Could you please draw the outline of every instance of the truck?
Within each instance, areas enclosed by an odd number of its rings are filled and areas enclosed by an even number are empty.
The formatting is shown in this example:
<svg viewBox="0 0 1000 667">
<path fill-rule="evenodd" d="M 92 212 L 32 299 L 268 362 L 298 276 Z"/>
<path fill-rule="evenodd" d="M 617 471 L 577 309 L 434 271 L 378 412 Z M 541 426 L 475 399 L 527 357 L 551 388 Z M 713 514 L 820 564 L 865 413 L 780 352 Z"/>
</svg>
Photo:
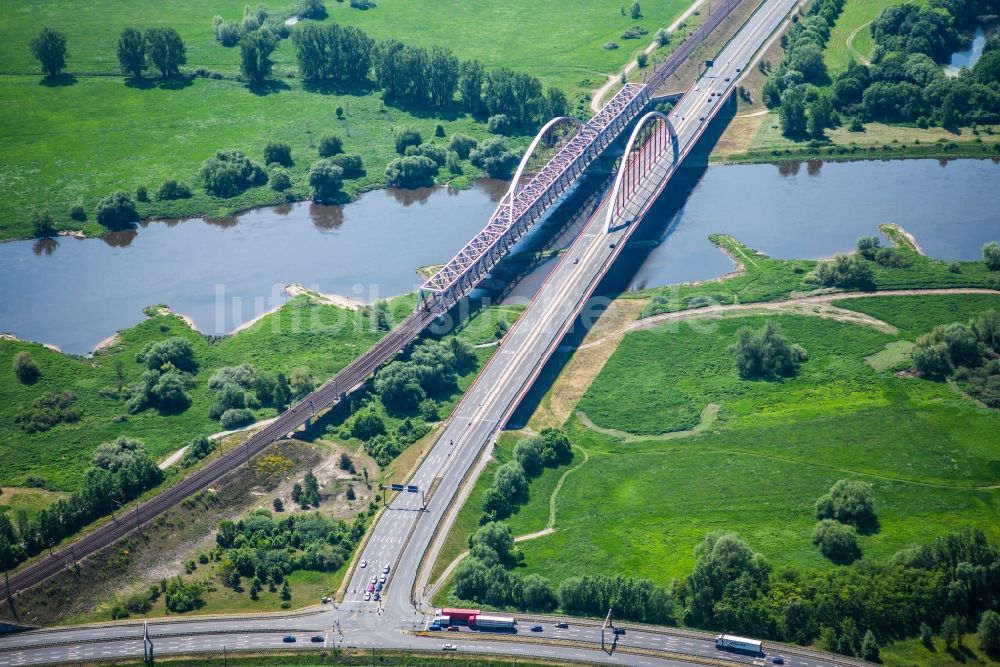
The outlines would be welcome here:
<svg viewBox="0 0 1000 667">
<path fill-rule="evenodd" d="M 470 619 L 469 624 L 474 625 L 477 630 L 514 630 L 517 621 L 512 617 L 495 616 L 480 614 Z"/>
<path fill-rule="evenodd" d="M 450 617 L 446 615 L 436 615 L 430 622 L 431 625 L 435 625 L 440 628 L 450 626 Z"/>
<path fill-rule="evenodd" d="M 762 645 L 761 641 L 753 639 L 730 635 L 722 634 L 715 637 L 715 645 L 717 649 L 745 652 L 755 654 L 762 654 Z"/>
<path fill-rule="evenodd" d="M 480 614 L 480 610 L 457 608 L 446 608 L 441 610 L 435 615 L 438 617 L 448 617 L 452 623 L 469 623 L 471 618 L 478 616 Z"/>
</svg>

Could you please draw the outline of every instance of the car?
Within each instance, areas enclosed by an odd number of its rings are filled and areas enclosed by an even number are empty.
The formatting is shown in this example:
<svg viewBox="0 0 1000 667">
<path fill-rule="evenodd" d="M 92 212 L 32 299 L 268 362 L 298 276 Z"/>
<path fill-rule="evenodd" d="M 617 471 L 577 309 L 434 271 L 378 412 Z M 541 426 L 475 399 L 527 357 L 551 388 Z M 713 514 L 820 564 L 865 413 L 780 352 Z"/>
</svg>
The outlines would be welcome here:
<svg viewBox="0 0 1000 667">
<path fill-rule="evenodd" d="M 384 574 L 388 574 L 390 571 L 390 567 L 388 564 L 384 566 L 382 571 L 383 571 Z"/>
<path fill-rule="evenodd" d="M 529 629 L 533 632 L 542 632 L 544 628 L 540 625 L 534 625 Z"/>
<path fill-rule="evenodd" d="M 378 578 L 378 582 L 383 584 L 386 582 L 387 578 L 385 574 L 383 574 Z"/>
<path fill-rule="evenodd" d="M 449 651 L 457 651 L 457 646 L 453 644 L 447 643 L 442 646 L 442 650 Z"/>
<path fill-rule="evenodd" d="M 315 635 L 310 638 L 311 643 L 321 643 L 325 641 L 324 637 L 323 636 Z"/>
<path fill-rule="evenodd" d="M 784 664 L 784 660 L 782 656 L 776 656 L 772 658 L 772 663 L 778 665 L 782 665 Z"/>
<path fill-rule="evenodd" d="M 328 604 L 331 602 L 331 598 L 327 596 L 323 596 L 321 599 L 321 603 L 324 604 Z"/>
<path fill-rule="evenodd" d="M 579 258 L 577 257 L 575 257 L 572 262 L 574 265 L 579 263 Z"/>
<path fill-rule="evenodd" d="M 555 623 L 555 627 L 561 629 L 565 629 L 569 627 L 568 623 L 560 621 Z"/>
<path fill-rule="evenodd" d="M 705 116 L 701 116 L 700 118 L 699 116 L 699 122 L 703 122 L 705 120 Z"/>
<path fill-rule="evenodd" d="M 738 73 L 742 71 L 742 67 L 737 67 L 735 71 Z M 781 664 L 780 662 L 779 664 Z"/>
<path fill-rule="evenodd" d="M 296 638 L 294 636 L 288 635 L 283 637 L 282 641 L 285 643 L 294 643 L 296 642 Z"/>
<path fill-rule="evenodd" d="M 457 632 L 460 630 L 458 626 L 453 625 L 449 625 L 446 629 L 449 631 L 453 632 Z"/>
<path fill-rule="evenodd" d="M 730 77 L 725 77 L 724 81 L 728 82 L 730 81 Z"/>
<path fill-rule="evenodd" d="M 379 601 L 381 598 L 380 594 L 377 590 L 373 595 L 373 600 L 375 601 Z"/>
<path fill-rule="evenodd" d="M 366 568 L 367 566 L 367 560 L 363 559 L 360 563 L 360 567 L 362 568 Z"/>
<path fill-rule="evenodd" d="M 697 85 L 694 89 L 695 92 L 700 91 L 700 87 L 698 86 Z"/>
<path fill-rule="evenodd" d="M 616 635 L 626 635 L 626 629 L 624 628 L 619 627 L 613 629 L 613 633 Z"/>
<path fill-rule="evenodd" d="M 379 592 L 384 588 L 384 584 L 381 582 L 379 582 L 375 584 L 375 591 Z"/>
<path fill-rule="evenodd" d="M 435 623 L 433 623 L 428 626 L 428 630 L 433 631 L 438 631 L 442 630 L 442 628 L 439 624 Z"/>
<path fill-rule="evenodd" d="M 371 599 L 372 594 L 371 593 L 366 591 L 364 595 L 364 601 L 370 601 Z"/>
</svg>

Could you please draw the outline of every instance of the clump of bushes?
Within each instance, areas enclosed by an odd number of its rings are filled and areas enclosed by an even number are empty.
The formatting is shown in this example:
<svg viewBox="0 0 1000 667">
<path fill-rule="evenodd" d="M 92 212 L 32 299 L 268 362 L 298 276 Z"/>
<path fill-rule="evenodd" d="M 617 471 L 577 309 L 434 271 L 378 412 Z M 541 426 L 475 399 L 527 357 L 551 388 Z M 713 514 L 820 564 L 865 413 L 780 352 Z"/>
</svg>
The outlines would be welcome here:
<svg viewBox="0 0 1000 667">
<path fill-rule="evenodd" d="M 66 390 L 55 392 L 49 392 L 35 399 L 21 409 L 15 418 L 15 421 L 25 433 L 33 433 L 48 430 L 62 422 L 74 422 L 79 420 L 82 414 L 80 410 L 72 405 L 77 400 L 74 392 Z"/>
<path fill-rule="evenodd" d="M 493 178 L 509 178 L 513 170 L 520 161 L 520 156 L 507 148 L 506 144 L 500 138 L 490 138 L 477 148 L 473 149 L 470 154 L 470 161 L 476 166 L 480 168 Z"/>
<path fill-rule="evenodd" d="M 395 146 L 397 153 L 404 155 L 408 146 L 418 146 L 423 143 L 422 135 L 415 129 L 407 127 L 400 130 L 395 137 Z"/>
<path fill-rule="evenodd" d="M 139 216 L 134 202 L 128 192 L 119 190 L 101 199 L 97 206 L 96 213 L 97 221 L 102 225 L 110 229 L 122 229 L 139 220 Z"/>
<path fill-rule="evenodd" d="M 477 140 L 467 135 L 460 133 L 456 133 L 452 135 L 448 145 L 449 150 L 455 151 L 460 159 L 468 159 L 471 150 L 477 148 L 478 144 Z"/>
<path fill-rule="evenodd" d="M 877 526 L 877 517 L 875 512 L 871 484 L 853 480 L 842 479 L 835 483 L 827 494 L 818 499 L 816 505 L 816 517 L 821 520 L 831 519 L 844 524 L 849 524 L 863 530 L 871 530 Z"/>
<path fill-rule="evenodd" d="M 265 146 L 263 153 L 265 164 L 276 163 L 286 167 L 293 165 L 291 154 L 291 147 L 287 142 L 273 141 L 269 141 Z"/>
<path fill-rule="evenodd" d="M 796 344 L 790 344 L 781 333 L 777 324 L 769 321 L 762 329 L 754 329 L 750 327 L 742 327 L 738 332 L 738 342 L 728 349 L 735 357 L 740 376 L 745 379 L 770 378 L 794 375 L 797 371 L 799 365 L 808 358 L 807 350 Z"/>
<path fill-rule="evenodd" d="M 340 137 L 332 133 L 324 133 L 320 138 L 318 146 L 318 151 L 320 156 L 326 158 L 343 153 L 343 143 Z"/>
<path fill-rule="evenodd" d="M 156 196 L 158 200 L 167 200 L 186 199 L 192 196 L 190 188 L 186 183 L 180 182 L 173 179 L 167 179 L 160 187 L 157 191 Z"/>
<path fill-rule="evenodd" d="M 278 167 L 271 170 L 270 179 L 270 187 L 274 190 L 280 192 L 287 190 L 291 187 L 291 180 L 288 171 L 282 168 Z"/>
<path fill-rule="evenodd" d="M 832 519 L 824 519 L 817 523 L 812 538 L 813 544 L 819 546 L 821 553 L 835 563 L 840 564 L 848 564 L 860 557 L 860 550 L 857 540 L 857 532 L 853 526 L 844 524 Z"/>
<path fill-rule="evenodd" d="M 489 117 L 487 121 L 487 127 L 488 131 L 495 134 L 506 135 L 510 134 L 513 130 L 513 124 L 509 117 L 505 114 L 496 114 Z"/>
<path fill-rule="evenodd" d="M 319 160 L 312 164 L 308 177 L 314 199 L 319 201 L 335 199 L 339 192 L 344 178 L 344 170 L 329 158 Z"/>
<path fill-rule="evenodd" d="M 343 154 L 338 154 L 328 159 L 330 163 L 341 168 L 343 172 L 343 178 L 348 179 L 357 178 L 365 174 L 363 166 L 362 159 L 359 155 Z"/>
<path fill-rule="evenodd" d="M 160 370 L 169 365 L 174 368 L 193 373 L 197 371 L 198 365 L 193 347 L 187 338 L 176 336 L 167 339 L 148 343 L 135 357 L 136 362 L 145 364 L 151 370 Z"/>
<path fill-rule="evenodd" d="M 621 34 L 619 38 L 627 40 L 638 39 L 644 35 L 648 34 L 648 30 L 638 25 L 633 25 Z"/>
<path fill-rule="evenodd" d="M 832 260 L 819 263 L 811 276 L 807 280 L 821 285 L 848 289 L 855 288 L 865 290 L 874 289 L 875 283 L 873 269 L 862 258 L 854 255 L 837 254 Z"/>
<path fill-rule="evenodd" d="M 525 499 L 529 479 L 540 475 L 544 467 L 555 467 L 568 463 L 572 458 L 571 444 L 565 434 L 558 429 L 546 428 L 538 435 L 521 441 L 515 446 L 512 459 L 501 465 L 495 473 L 493 483 L 485 492 L 483 498 L 483 511 L 479 522 L 483 524 L 507 517 L 516 506 Z"/>
<path fill-rule="evenodd" d="M 386 168 L 385 173 L 388 184 L 393 187 L 413 188 L 420 187 L 428 187 L 434 184 L 434 178 L 438 171 L 438 164 L 433 160 L 427 157 L 415 155 L 394 159 Z"/>
<path fill-rule="evenodd" d="M 201 177 L 204 181 L 206 189 L 210 194 L 222 197 L 233 197 L 251 187 L 261 185 L 267 182 L 267 176 L 262 167 L 248 158 L 242 150 L 219 150 L 210 158 L 203 163 L 200 172 Z"/>
<path fill-rule="evenodd" d="M 80 205 L 77 205 L 72 207 L 70 211 L 70 215 L 71 219 L 78 221 L 85 221 L 87 216 L 84 207 Z"/>
<path fill-rule="evenodd" d="M 225 429 L 235 429 L 253 423 L 255 419 L 252 411 L 245 408 L 232 408 L 223 412 L 219 418 L 220 426 Z"/>
</svg>

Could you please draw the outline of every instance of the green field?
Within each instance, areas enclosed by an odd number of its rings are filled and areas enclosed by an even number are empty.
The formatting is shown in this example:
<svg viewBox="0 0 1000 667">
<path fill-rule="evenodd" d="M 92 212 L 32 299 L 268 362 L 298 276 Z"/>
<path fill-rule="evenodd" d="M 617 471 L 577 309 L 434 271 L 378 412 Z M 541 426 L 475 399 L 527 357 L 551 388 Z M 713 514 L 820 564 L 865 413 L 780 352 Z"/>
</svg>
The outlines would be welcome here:
<svg viewBox="0 0 1000 667">
<path fill-rule="evenodd" d="M 872 20 L 877 17 L 882 10 L 892 5 L 903 4 L 905 0 L 847 0 L 843 10 L 831 31 L 824 57 L 829 73 L 833 76 L 845 70 L 851 58 L 869 60 L 874 45 L 868 27 Z M 925 0 L 908 0 L 922 4 Z"/>
<path fill-rule="evenodd" d="M 429 140 L 440 122 L 448 136 L 457 131 L 485 138 L 485 125 L 454 109 L 431 113 L 384 106 L 379 92 L 324 93 L 307 91 L 298 78 L 293 45 L 286 39 L 275 52 L 274 84 L 269 94 L 255 94 L 233 78 L 238 74 L 238 48 L 225 48 L 213 38 L 212 16 L 240 19 L 244 2 L 155 4 L 149 7 L 121 0 L 82 4 L 56 0 L 21 3 L 0 15 L 0 98 L 5 112 L 0 127 L 0 239 L 28 236 L 33 211 L 48 210 L 60 228 L 102 232 L 93 215 L 98 200 L 113 191 L 145 185 L 151 194 L 168 178 L 191 184 L 193 199 L 138 204 L 141 216 L 170 217 L 204 215 L 219 217 L 257 206 L 281 203 L 286 196 L 262 185 L 229 200 L 208 196 L 199 183 L 198 168 L 218 149 L 239 148 L 259 162 L 267 139 L 290 142 L 295 161 L 289 197 L 302 199 L 310 194 L 306 176 L 310 164 L 317 159 L 316 144 L 321 133 L 334 130 L 344 138 L 345 152 L 361 154 L 368 175 L 345 183 L 344 191 L 351 195 L 384 183 L 384 166 L 394 157 L 393 130 L 410 124 Z M 608 72 L 616 71 L 688 6 L 687 0 L 649 0 L 639 21 L 621 15 L 618 5 L 598 1 L 556 0 L 539 4 L 523 1 L 480 3 L 387 0 L 367 13 L 330 0 L 328 21 L 357 24 L 378 39 L 393 38 L 425 46 L 446 45 L 461 58 L 480 58 L 487 67 L 512 66 L 574 94 L 600 86 Z M 119 32 L 125 26 L 175 26 L 187 43 L 187 72 L 203 69 L 225 75 L 225 80 L 201 78 L 164 85 L 155 80 L 127 87 L 119 75 L 115 49 Z M 27 48 L 28 41 L 44 24 L 65 32 L 68 38 L 70 85 L 45 85 Z M 610 51 L 600 48 L 634 23 L 644 26 L 650 34 Z M 461 176 L 441 172 L 440 178 L 464 183 L 481 172 L 465 161 Z M 289 16 L 296 4 L 285 1 L 270 5 L 273 16 Z M 69 219 L 70 208 L 82 204 L 89 216 L 85 223 Z M 344 108 L 344 120 L 336 120 L 335 108 Z"/>
<path fill-rule="evenodd" d="M 742 325 L 761 326 L 763 317 L 739 317 L 673 329 L 661 328 L 628 334 L 579 406 L 597 425 L 633 432 L 660 432 L 682 426 L 709 401 L 722 405 L 718 421 L 706 432 L 683 440 L 623 442 L 587 429 L 577 418 L 568 423 L 571 440 L 591 458 L 567 479 L 557 498 L 556 533 L 520 544 L 526 555 L 526 572 L 538 572 L 557 581 L 587 572 L 648 577 L 663 585 L 692 571 L 694 546 L 711 530 L 735 529 L 774 564 L 821 569 L 834 567 L 811 543 L 815 500 L 840 478 L 862 479 L 873 484 L 881 529 L 860 539 L 865 557 L 883 561 L 902 547 L 971 525 L 982 528 L 993 539 L 1000 537 L 1000 493 L 995 487 L 1000 467 L 995 441 L 1000 415 L 964 398 L 943 384 L 876 371 L 864 361 L 892 341 L 914 338 L 922 327 L 959 320 L 983 309 L 1000 307 L 1000 295 L 939 295 L 908 304 L 909 297 L 877 297 L 846 302 L 840 305 L 881 316 L 902 330 L 897 336 L 827 319 L 785 315 L 774 316 L 790 341 L 804 345 L 810 356 L 797 377 L 777 383 L 741 381 L 726 350 Z M 529 505 L 511 520 L 515 534 L 539 529 L 548 497 L 535 481 Z"/>
</svg>

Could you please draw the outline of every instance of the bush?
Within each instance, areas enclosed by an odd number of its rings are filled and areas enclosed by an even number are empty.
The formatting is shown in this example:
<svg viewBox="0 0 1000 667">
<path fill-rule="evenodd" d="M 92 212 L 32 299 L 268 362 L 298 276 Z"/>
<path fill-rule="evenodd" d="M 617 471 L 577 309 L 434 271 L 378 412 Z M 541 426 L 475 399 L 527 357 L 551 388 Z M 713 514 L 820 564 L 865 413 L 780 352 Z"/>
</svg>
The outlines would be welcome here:
<svg viewBox="0 0 1000 667">
<path fill-rule="evenodd" d="M 167 200 L 186 199 L 192 196 L 190 188 L 186 183 L 180 182 L 173 179 L 167 179 L 160 187 L 157 191 L 156 196 L 158 200 Z"/>
<path fill-rule="evenodd" d="M 346 179 L 358 178 L 365 174 L 363 166 L 362 159 L 359 155 L 340 154 L 329 158 L 329 162 L 338 166 L 343 170 L 343 177 Z"/>
<path fill-rule="evenodd" d="M 136 197 L 139 202 L 149 202 L 148 191 L 145 185 L 138 185 L 136 191 Z"/>
<path fill-rule="evenodd" d="M 880 250 L 880 241 L 878 237 L 874 236 L 864 236 L 857 239 L 856 247 L 858 254 L 869 260 L 875 260 L 877 252 Z"/>
<path fill-rule="evenodd" d="M 344 170 L 329 159 L 320 159 L 311 166 L 309 173 L 309 182 L 313 192 L 313 197 L 318 200 L 332 199 L 336 197 L 341 187 L 344 175 Z"/>
<path fill-rule="evenodd" d="M 231 197 L 236 196 L 250 187 L 264 184 L 267 180 L 267 176 L 262 167 L 248 158 L 241 150 L 218 150 L 216 154 L 204 162 L 200 170 L 200 174 L 205 183 L 206 190 L 211 194 L 222 197 Z"/>
<path fill-rule="evenodd" d="M 182 467 L 188 467 L 208 456 L 217 446 L 216 442 L 206 437 L 202 436 L 191 441 L 186 449 L 181 462 Z"/>
<path fill-rule="evenodd" d="M 296 12 L 299 17 L 320 20 L 327 16 L 327 12 L 323 0 L 303 0 Z"/>
<path fill-rule="evenodd" d="M 355 466 L 350 456 L 346 452 L 342 452 L 339 457 L 338 462 L 338 467 L 346 472 L 355 473 Z"/>
<path fill-rule="evenodd" d="M 273 190 L 281 192 L 291 188 L 291 182 L 289 174 L 285 169 L 279 167 L 272 170 L 270 176 L 270 186 Z"/>
<path fill-rule="evenodd" d="M 619 48 L 619 46 L 615 41 L 610 41 L 603 44 L 601 48 L 605 50 L 615 50 Z"/>
<path fill-rule="evenodd" d="M 80 205 L 76 205 L 71 208 L 70 215 L 71 219 L 78 221 L 85 221 L 87 217 L 84 207 Z"/>
<path fill-rule="evenodd" d="M 438 166 L 443 166 L 446 161 L 446 151 L 441 147 L 431 144 L 424 144 L 416 148 L 416 154 L 432 159 Z"/>
<path fill-rule="evenodd" d="M 265 164 L 277 163 L 283 166 L 291 166 L 293 163 L 291 156 L 291 147 L 288 143 L 277 141 L 269 141 L 265 146 L 263 153 Z"/>
<path fill-rule="evenodd" d="M 219 418 L 220 426 L 225 429 L 233 429 L 241 427 L 254 422 L 255 418 L 251 410 L 244 408 L 235 408 L 224 411 Z"/>
<path fill-rule="evenodd" d="M 849 564 L 857 559 L 860 555 L 860 550 L 857 541 L 857 533 L 853 526 L 843 524 L 832 519 L 824 519 L 817 523 L 812 538 L 813 544 L 819 546 L 821 553 L 835 563 L 840 564 Z"/>
<path fill-rule="evenodd" d="M 418 146 L 423 143 L 421 134 L 413 128 L 404 128 L 396 134 L 395 141 L 395 147 L 398 154 L 404 155 L 408 146 Z"/>
<path fill-rule="evenodd" d="M 40 376 L 40 369 L 31 354 L 26 351 L 21 351 L 14 355 L 12 362 L 12 367 L 15 374 L 19 381 L 24 384 L 30 384 L 36 381 Z"/>
<path fill-rule="evenodd" d="M 461 133 L 457 133 L 452 135 L 448 145 L 449 149 L 457 153 L 461 159 L 468 159 L 471 150 L 475 149 L 478 145 L 477 140 L 467 135 Z"/>
<path fill-rule="evenodd" d="M 643 51 L 638 54 L 636 58 L 636 63 L 639 68 L 645 68 L 648 63 L 648 58 L 647 54 Z"/>
<path fill-rule="evenodd" d="M 875 261 L 879 264 L 888 268 L 904 268 L 913 264 L 913 259 L 911 255 L 898 248 L 891 248 L 887 247 L 879 249 L 875 255 Z"/>
<path fill-rule="evenodd" d="M 490 176 L 496 178 L 509 178 L 511 173 L 521 159 L 519 155 L 507 149 L 503 141 L 497 138 L 493 138 L 486 141 L 479 147 L 471 152 L 470 159 L 473 164 L 482 169 Z"/>
<path fill-rule="evenodd" d="M 435 137 L 442 138 L 446 136 L 445 128 L 441 124 L 437 124 L 435 130 Z"/>
<path fill-rule="evenodd" d="M 487 127 L 488 131 L 495 134 L 506 135 L 510 134 L 513 129 L 513 124 L 508 116 L 504 114 L 496 114 L 489 117 L 487 121 Z"/>
<path fill-rule="evenodd" d="M 44 394 L 33 400 L 16 415 L 15 421 L 25 433 L 34 433 L 48 430 L 62 422 L 74 422 L 79 420 L 82 414 L 78 408 L 72 407 L 77 397 L 72 391 L 61 391 Z"/>
<path fill-rule="evenodd" d="M 994 242 L 987 242 L 982 248 L 983 261 L 991 271 L 1000 270 L 1000 243 Z"/>
<path fill-rule="evenodd" d="M 343 153 L 343 143 L 340 137 L 332 133 L 324 133 L 320 138 L 318 146 L 318 151 L 320 156 L 326 158 Z"/>
<path fill-rule="evenodd" d="M 642 27 L 643 26 L 633 25 L 620 35 L 621 38 L 626 40 L 637 39 L 648 33 L 648 30 Z"/>
<path fill-rule="evenodd" d="M 129 226 L 140 219 L 135 204 L 127 192 L 119 190 L 101 199 L 97 206 L 96 212 L 97 222 L 110 229 L 119 229 Z"/>
<path fill-rule="evenodd" d="M 864 482 L 845 479 L 841 479 L 832 486 L 828 494 L 821 497 L 816 504 L 816 519 L 834 519 L 842 523 L 851 524 L 860 529 L 874 529 L 877 524 L 871 485 Z"/>
<path fill-rule="evenodd" d="M 453 174 L 461 174 L 463 170 L 460 163 L 460 159 L 458 153 L 452 150 L 449 150 L 446 155 L 445 165 L 449 172 Z"/>
<path fill-rule="evenodd" d="M 377 435 L 381 435 L 386 433 L 385 424 L 381 417 L 373 411 L 369 410 L 355 417 L 351 427 L 351 436 L 363 440 L 367 440 Z"/>
<path fill-rule="evenodd" d="M 773 322 L 767 322 L 763 329 L 755 330 L 749 327 L 742 327 L 738 332 L 739 340 L 728 350 L 735 356 L 740 375 L 743 379 L 763 378 L 772 378 L 794 375 L 797 371 L 798 365 L 808 358 L 806 351 L 800 345 L 790 345 L 781 334 L 778 326 Z"/>
<path fill-rule="evenodd" d="M 874 273 L 871 267 L 860 258 L 856 256 L 838 254 L 832 260 L 819 263 L 815 270 L 812 280 L 826 286 L 834 286 L 842 288 L 856 288 L 866 290 L 874 289 L 875 284 Z"/>
<path fill-rule="evenodd" d="M 429 158 L 422 156 L 409 156 L 393 160 L 386 168 L 385 173 L 388 184 L 393 187 L 413 188 L 420 187 L 428 187 L 433 185 L 438 169 L 438 164 Z"/>
<path fill-rule="evenodd" d="M 150 370 L 159 370 L 169 363 L 178 369 L 193 373 L 197 371 L 198 366 L 193 347 L 187 339 L 178 336 L 155 342 L 148 343 L 135 357 L 136 362 L 145 364 Z"/>
</svg>

